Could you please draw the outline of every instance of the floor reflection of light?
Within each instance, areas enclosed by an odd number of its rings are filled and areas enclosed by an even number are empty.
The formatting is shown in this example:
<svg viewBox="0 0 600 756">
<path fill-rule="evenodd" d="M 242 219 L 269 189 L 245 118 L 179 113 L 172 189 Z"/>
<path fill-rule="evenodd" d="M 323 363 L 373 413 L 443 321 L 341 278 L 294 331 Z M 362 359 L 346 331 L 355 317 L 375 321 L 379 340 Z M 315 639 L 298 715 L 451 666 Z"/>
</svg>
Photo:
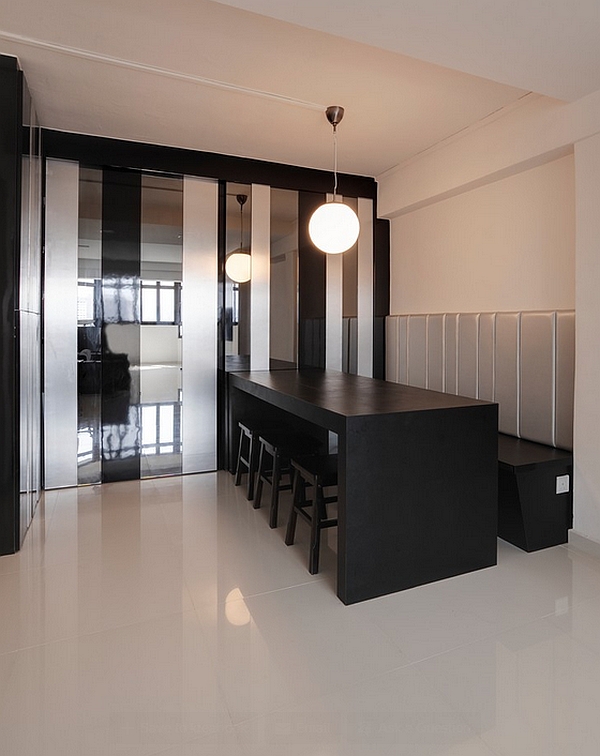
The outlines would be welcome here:
<svg viewBox="0 0 600 756">
<path fill-rule="evenodd" d="M 250 623 L 251 619 L 251 615 L 246 605 L 242 594 L 239 588 L 235 588 L 229 592 L 226 598 L 225 609 L 225 615 L 230 624 L 237 626 L 243 626 Z"/>
</svg>

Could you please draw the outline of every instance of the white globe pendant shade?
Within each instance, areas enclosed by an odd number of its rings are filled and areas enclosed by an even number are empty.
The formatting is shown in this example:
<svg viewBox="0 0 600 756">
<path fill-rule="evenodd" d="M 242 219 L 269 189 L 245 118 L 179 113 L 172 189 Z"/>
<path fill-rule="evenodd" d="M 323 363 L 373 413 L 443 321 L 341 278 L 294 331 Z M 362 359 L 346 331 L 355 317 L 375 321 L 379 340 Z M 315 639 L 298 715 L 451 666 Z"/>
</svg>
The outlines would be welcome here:
<svg viewBox="0 0 600 756">
<path fill-rule="evenodd" d="M 251 255 L 243 251 L 236 250 L 226 257 L 225 267 L 226 273 L 231 280 L 238 283 L 244 283 L 250 280 L 251 276 Z"/>
<path fill-rule="evenodd" d="M 325 203 L 316 209 L 309 221 L 309 235 L 314 245 L 323 252 L 330 254 L 340 254 L 351 248 L 357 241 L 360 229 L 360 224 L 356 213 L 347 205 L 339 201 Z"/>
</svg>

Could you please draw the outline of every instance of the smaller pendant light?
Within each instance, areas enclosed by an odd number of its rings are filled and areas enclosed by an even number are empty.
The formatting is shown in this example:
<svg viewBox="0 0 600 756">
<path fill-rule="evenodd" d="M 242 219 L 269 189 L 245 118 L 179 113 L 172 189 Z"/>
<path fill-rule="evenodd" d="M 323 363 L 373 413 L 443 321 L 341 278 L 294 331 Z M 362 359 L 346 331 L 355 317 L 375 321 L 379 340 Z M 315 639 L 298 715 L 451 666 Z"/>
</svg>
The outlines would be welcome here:
<svg viewBox="0 0 600 756">
<path fill-rule="evenodd" d="M 309 235 L 314 245 L 323 252 L 330 254 L 337 254 L 345 252 L 353 246 L 357 241 L 360 229 L 360 224 L 356 213 L 347 205 L 343 204 L 341 196 L 337 195 L 337 126 L 344 116 L 344 108 L 340 106 L 329 106 L 326 111 L 326 116 L 333 128 L 334 154 L 334 185 L 333 200 L 325 203 L 316 209 L 309 221 Z"/>
<path fill-rule="evenodd" d="M 251 256 L 248 250 L 244 250 L 243 245 L 243 207 L 249 197 L 244 194 L 239 194 L 235 196 L 240 206 L 240 246 L 229 254 L 226 259 L 225 266 L 226 273 L 231 280 L 237 283 L 244 283 L 250 280 L 251 276 Z"/>
</svg>

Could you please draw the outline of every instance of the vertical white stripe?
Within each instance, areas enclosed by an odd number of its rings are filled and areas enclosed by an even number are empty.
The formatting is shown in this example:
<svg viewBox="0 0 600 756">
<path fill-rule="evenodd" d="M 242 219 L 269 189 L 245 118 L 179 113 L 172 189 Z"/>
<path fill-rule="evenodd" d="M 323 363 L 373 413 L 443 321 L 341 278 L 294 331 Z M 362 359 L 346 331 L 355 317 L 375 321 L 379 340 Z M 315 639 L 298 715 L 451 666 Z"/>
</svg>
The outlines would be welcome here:
<svg viewBox="0 0 600 756">
<path fill-rule="evenodd" d="M 360 233 L 358 241 L 358 297 L 357 304 L 358 326 L 358 375 L 369 377 L 373 377 L 373 326 L 374 304 L 373 251 L 374 230 L 373 225 L 373 204 L 371 199 L 358 198 L 358 215 L 360 223 Z"/>
<path fill-rule="evenodd" d="M 182 468 L 184 473 L 208 471 L 216 469 L 217 463 L 216 434 L 217 368 L 217 266 L 218 262 L 217 245 L 218 182 L 184 176 L 183 211 L 182 358 Z"/>
<path fill-rule="evenodd" d="M 78 413 L 77 372 L 77 296 L 78 262 L 79 168 L 78 163 L 69 161 L 48 160 L 46 178 L 45 296 L 44 385 L 44 456 L 46 488 L 77 486 L 77 417 Z"/>
<path fill-rule="evenodd" d="M 343 256 L 339 254 L 326 254 L 326 358 L 325 363 L 326 369 L 342 371 L 343 303 Z"/>
<path fill-rule="evenodd" d="M 385 377 L 387 381 L 398 382 L 398 368 L 397 364 L 398 360 L 397 354 L 398 348 L 398 318 L 394 316 L 386 316 L 386 373 Z"/>
</svg>

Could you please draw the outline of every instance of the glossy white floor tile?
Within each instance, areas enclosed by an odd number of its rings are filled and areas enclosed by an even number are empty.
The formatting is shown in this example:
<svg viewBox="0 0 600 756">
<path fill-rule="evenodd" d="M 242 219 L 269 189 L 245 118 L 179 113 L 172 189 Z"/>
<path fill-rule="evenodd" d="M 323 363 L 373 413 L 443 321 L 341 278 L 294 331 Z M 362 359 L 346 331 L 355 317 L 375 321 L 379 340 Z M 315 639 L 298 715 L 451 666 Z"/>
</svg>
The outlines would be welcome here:
<svg viewBox="0 0 600 756">
<path fill-rule="evenodd" d="M 219 661 L 220 682 L 235 724 L 284 706 L 291 706 L 353 682 L 364 680 L 404 663 L 402 654 L 369 619 L 357 614 L 334 597 L 329 583 L 322 581 L 264 594 L 226 604 L 218 613 L 212 625 L 212 646 Z"/>
<path fill-rule="evenodd" d="M 591 756 L 597 754 L 600 741 L 600 657 L 546 619 L 542 619 L 482 641 L 419 663 L 414 667 L 427 676 L 448 702 L 494 751 L 502 756 Z"/>
<path fill-rule="evenodd" d="M 297 545 L 287 548 L 282 540 L 289 497 L 284 497 L 279 529 L 268 528 L 266 507 L 255 511 L 227 472 L 57 491 L 47 494 L 19 555 L 0 558 L 0 752 L 22 756 L 259 756 L 560 756 L 597 756 L 600 728 L 600 560 L 562 546 L 530 555 L 499 541 L 499 566 L 345 608 L 335 595 L 335 553 L 324 547 L 321 573 L 312 577 L 307 570 L 307 531 L 299 524 Z"/>
<path fill-rule="evenodd" d="M 372 754 L 379 756 L 439 754 L 471 754 L 475 756 L 489 756 L 493 753 L 477 736 L 474 731 L 421 673 L 411 666 L 375 677 L 356 685 L 345 686 L 322 697 L 306 697 L 292 707 L 287 706 L 262 718 L 240 725 L 237 729 L 240 742 L 252 749 L 253 753 L 323 754 L 357 756 Z"/>
<path fill-rule="evenodd" d="M 185 742 L 231 726 L 228 712 L 216 680 L 216 671 L 195 612 L 186 613 L 34 647 L 8 656 L 15 657 L 7 679 L 2 681 L 12 693 L 3 701 L 0 724 L 5 752 L 12 754 L 84 754 L 103 756 L 114 753 L 150 754 L 178 742 Z"/>
</svg>

